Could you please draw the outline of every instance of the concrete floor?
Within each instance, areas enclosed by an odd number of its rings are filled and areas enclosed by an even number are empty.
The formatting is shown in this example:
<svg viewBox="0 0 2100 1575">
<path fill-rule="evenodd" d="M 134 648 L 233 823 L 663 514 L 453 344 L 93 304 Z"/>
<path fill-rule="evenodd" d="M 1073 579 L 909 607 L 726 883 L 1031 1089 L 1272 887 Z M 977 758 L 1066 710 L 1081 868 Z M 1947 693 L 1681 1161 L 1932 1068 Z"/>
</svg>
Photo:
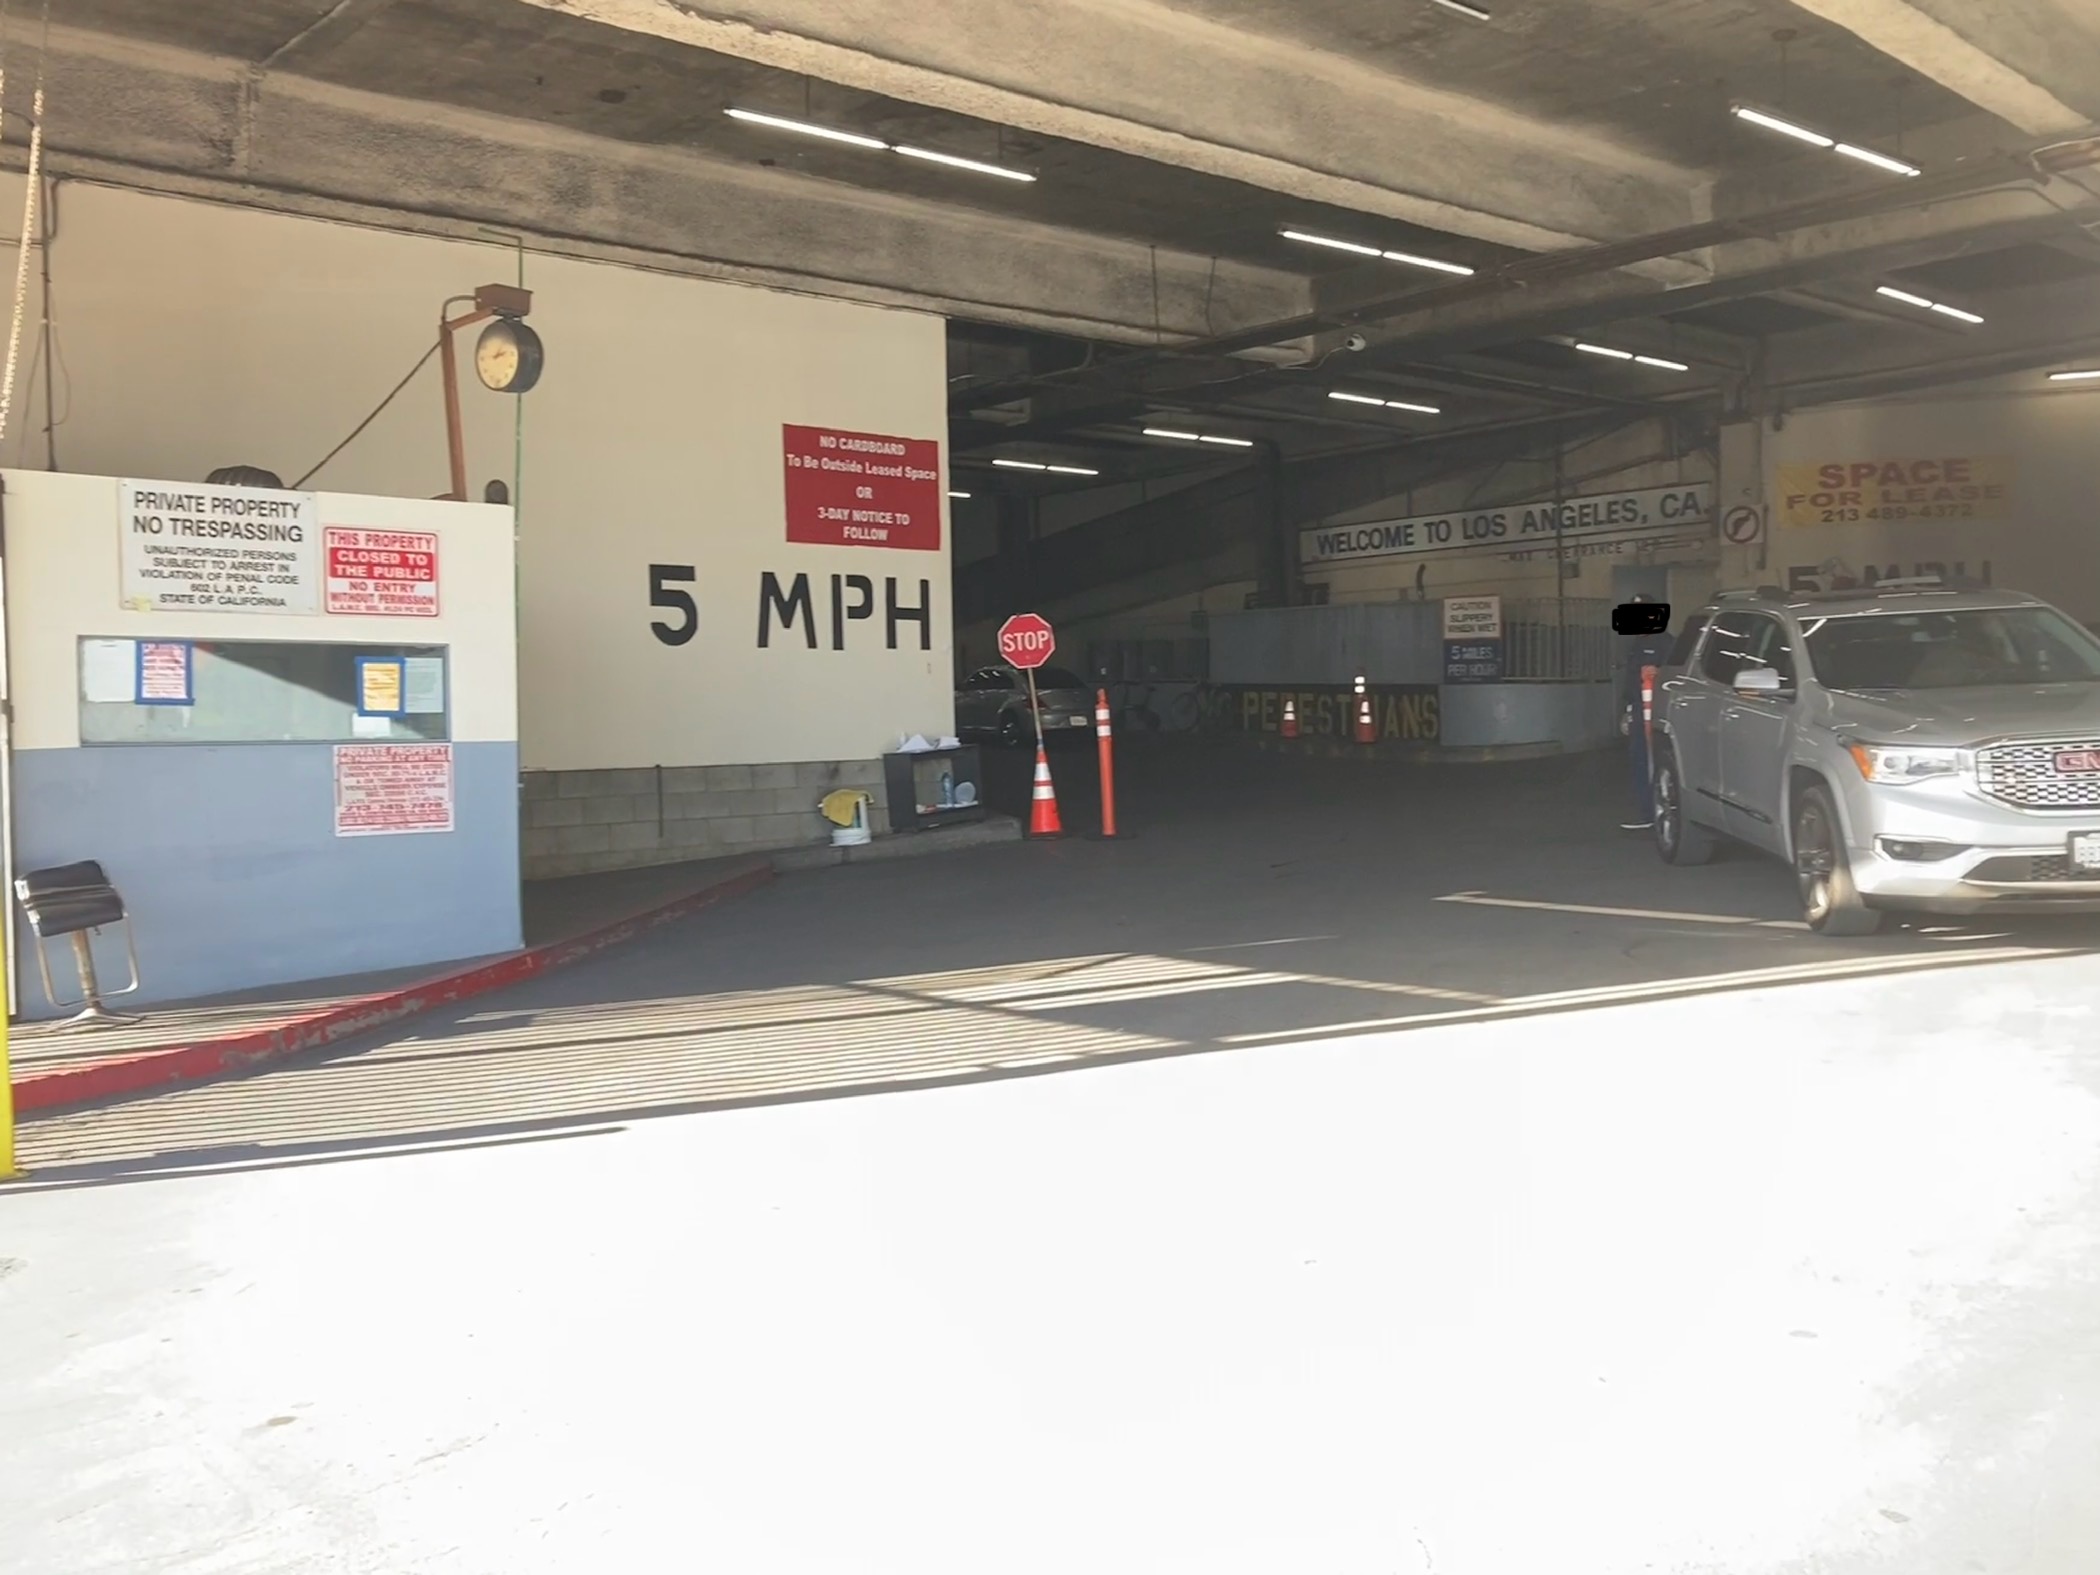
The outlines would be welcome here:
<svg viewBox="0 0 2100 1575">
<path fill-rule="evenodd" d="M 242 1080 L 29 1124 L 30 1181 L 0 1204 L 0 1541 L 11 1568 L 83 1575 L 735 1570 L 740 1575 L 1134 1572 L 1555 1575 L 2084 1575 L 2100 1526 L 2100 1080 L 2092 926 L 1966 927 L 1831 944 L 1792 927 L 1785 872 L 1747 857 L 1675 872 L 1619 832 L 1616 760 L 1434 772 L 1137 750 L 1125 760 L 1127 844 L 1023 845 L 810 874 L 404 1036 Z"/>
</svg>

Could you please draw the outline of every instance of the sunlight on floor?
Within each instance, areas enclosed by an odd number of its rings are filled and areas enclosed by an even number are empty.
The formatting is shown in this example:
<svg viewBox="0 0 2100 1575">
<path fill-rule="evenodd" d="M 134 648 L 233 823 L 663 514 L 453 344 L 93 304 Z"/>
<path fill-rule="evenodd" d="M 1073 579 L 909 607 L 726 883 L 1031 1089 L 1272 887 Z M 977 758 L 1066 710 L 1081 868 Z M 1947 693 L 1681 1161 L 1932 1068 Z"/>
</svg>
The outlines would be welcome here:
<svg viewBox="0 0 2100 1575">
<path fill-rule="evenodd" d="M 1922 956 L 1851 958 L 1503 998 L 1455 989 L 1137 953 L 1088 955 L 842 983 L 470 1014 L 381 1046 L 303 1062 L 249 1078 L 185 1088 L 155 1098 L 38 1120 L 25 1127 L 25 1149 L 33 1168 L 188 1154 L 200 1166 L 255 1147 L 487 1133 L 562 1122 L 835 1094 L 1136 1056 L 1156 1056 L 1662 999 L 1724 989 L 1814 982 L 2054 955 L 2025 947 Z M 1351 993 L 1421 1000 L 1422 1010 L 1270 1030 L 1185 1036 L 1059 1016 L 1064 1013 L 1177 1002 L 1208 994 L 1287 987 L 1329 992 L 1328 1018 L 1346 1014 Z"/>
</svg>

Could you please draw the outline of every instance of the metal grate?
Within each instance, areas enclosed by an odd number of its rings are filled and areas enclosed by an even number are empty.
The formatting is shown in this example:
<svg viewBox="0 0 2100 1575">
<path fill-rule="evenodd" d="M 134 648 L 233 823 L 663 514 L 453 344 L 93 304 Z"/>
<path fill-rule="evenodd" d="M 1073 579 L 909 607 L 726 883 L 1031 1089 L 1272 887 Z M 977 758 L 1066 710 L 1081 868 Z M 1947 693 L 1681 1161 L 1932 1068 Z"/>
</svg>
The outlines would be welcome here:
<svg viewBox="0 0 2100 1575">
<path fill-rule="evenodd" d="M 2014 807 L 2047 810 L 2100 810 L 2100 773 L 2058 773 L 2054 761 L 2058 754 L 2077 751 L 2100 751 L 2100 741 L 2085 739 L 1998 745 L 1977 753 L 1977 785 L 1982 794 Z"/>
<path fill-rule="evenodd" d="M 1970 870 L 1966 879 L 1991 883 L 2045 883 L 2093 878 L 2088 874 L 2075 875 L 2066 856 L 2029 856 L 2007 855 L 1985 860 Z"/>
</svg>

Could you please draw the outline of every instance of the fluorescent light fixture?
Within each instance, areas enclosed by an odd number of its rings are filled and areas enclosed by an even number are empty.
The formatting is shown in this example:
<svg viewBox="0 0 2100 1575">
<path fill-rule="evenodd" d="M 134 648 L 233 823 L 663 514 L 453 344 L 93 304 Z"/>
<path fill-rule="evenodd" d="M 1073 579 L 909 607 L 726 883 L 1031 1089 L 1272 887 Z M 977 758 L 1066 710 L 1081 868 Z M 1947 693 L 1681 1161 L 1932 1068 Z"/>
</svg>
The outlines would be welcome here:
<svg viewBox="0 0 2100 1575">
<path fill-rule="evenodd" d="M 1492 20 L 1489 12 L 1464 0 L 1434 0 L 1434 3 L 1475 20 L 1486 22 Z"/>
<path fill-rule="evenodd" d="M 1199 441 L 1216 445 L 1249 448 L 1255 446 L 1252 440 L 1225 436 L 1203 435 Z"/>
<path fill-rule="evenodd" d="M 1320 246 L 1375 258 L 1384 255 L 1380 248 L 1310 234 L 1293 230 L 1281 231 L 1284 238 L 1307 244 Z"/>
<path fill-rule="evenodd" d="M 1033 174 L 939 152 L 899 144 L 894 150 L 904 156 L 984 174 L 1021 182 L 1034 182 L 1037 177 Z"/>
<path fill-rule="evenodd" d="M 1049 469 L 1046 465 L 1007 459 L 993 459 L 994 467 L 1041 472 Z"/>
<path fill-rule="evenodd" d="M 1471 267 L 1401 252 L 1389 251 L 1382 253 L 1383 259 L 1420 268 L 1464 276 L 1472 276 L 1475 271 Z"/>
<path fill-rule="evenodd" d="M 1936 302 L 1909 292 L 1884 285 L 1877 287 L 1877 293 L 1915 307 L 1950 317 L 1969 324 L 1981 324 L 1986 320 L 1979 315 L 1944 303 Z"/>
<path fill-rule="evenodd" d="M 1400 410 L 1429 415 L 1438 415 L 1442 413 L 1440 407 L 1336 390 L 1329 393 L 1331 399 Z"/>
<path fill-rule="evenodd" d="M 947 495 L 951 499 L 961 499 L 966 500 L 971 498 L 972 494 L 966 491 L 950 490 Z"/>
<path fill-rule="evenodd" d="M 1378 247 L 1292 230 L 1280 231 L 1285 239 L 1342 251 L 1361 256 L 1381 259 L 1420 268 L 1463 276 L 1472 276 L 1476 270 L 1467 266 L 1404 252 L 1384 250 Z"/>
<path fill-rule="evenodd" d="M 1144 435 L 1151 437 L 1193 442 L 1200 441 L 1199 434 L 1167 429 L 1143 428 Z"/>
<path fill-rule="evenodd" d="M 725 111 L 729 116 L 743 121 L 885 152 L 889 145 L 875 138 L 735 108 Z"/>
<path fill-rule="evenodd" d="M 1837 143 L 1834 150 L 1840 154 L 1869 164 L 1895 174 L 1908 177 L 1918 177 L 1923 173 L 1920 168 L 1872 150 L 1845 143 Z"/>
<path fill-rule="evenodd" d="M 1070 475 L 1089 476 L 1099 476 L 1098 470 L 1079 467 L 1059 465 L 1048 465 L 1043 468 L 1053 473 Z"/>
<path fill-rule="evenodd" d="M 1615 360 L 1676 372 L 1688 372 L 1693 369 L 1687 364 L 1663 357 L 1641 354 L 1609 346 L 1585 342 L 1577 342 L 1572 346 L 1578 351 Z"/>
<path fill-rule="evenodd" d="M 1735 105 L 1730 108 L 1732 114 L 1753 124 L 1825 149 L 1831 149 L 1837 146 L 1834 139 L 1769 114 L 1744 105 Z"/>
<path fill-rule="evenodd" d="M 1864 163 L 1898 176 L 1915 177 L 1922 175 L 1921 169 L 1907 162 L 1865 147 L 1840 141 L 1766 112 L 1739 104 L 1731 106 L 1731 113 L 1738 118 L 1772 131 Z"/>
<path fill-rule="evenodd" d="M 2091 370 L 2079 370 L 2063 371 L 2050 374 L 2050 380 L 2058 382 L 2074 382 L 2100 380 L 2100 368 Z"/>
</svg>

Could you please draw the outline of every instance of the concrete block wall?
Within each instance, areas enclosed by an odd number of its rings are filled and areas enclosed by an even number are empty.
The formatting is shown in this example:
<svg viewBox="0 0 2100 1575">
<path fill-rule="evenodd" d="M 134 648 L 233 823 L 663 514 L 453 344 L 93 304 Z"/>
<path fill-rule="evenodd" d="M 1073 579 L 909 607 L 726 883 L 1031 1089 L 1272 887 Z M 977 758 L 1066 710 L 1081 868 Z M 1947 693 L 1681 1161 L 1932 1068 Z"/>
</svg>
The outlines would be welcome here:
<svg viewBox="0 0 2100 1575">
<path fill-rule="evenodd" d="M 831 829 L 817 808 L 825 795 L 839 788 L 859 788 L 871 793 L 870 826 L 878 836 L 888 830 L 886 796 L 879 759 L 789 764 L 526 772 L 522 777 L 523 876 L 536 879 L 672 863 L 827 843 Z"/>
</svg>

